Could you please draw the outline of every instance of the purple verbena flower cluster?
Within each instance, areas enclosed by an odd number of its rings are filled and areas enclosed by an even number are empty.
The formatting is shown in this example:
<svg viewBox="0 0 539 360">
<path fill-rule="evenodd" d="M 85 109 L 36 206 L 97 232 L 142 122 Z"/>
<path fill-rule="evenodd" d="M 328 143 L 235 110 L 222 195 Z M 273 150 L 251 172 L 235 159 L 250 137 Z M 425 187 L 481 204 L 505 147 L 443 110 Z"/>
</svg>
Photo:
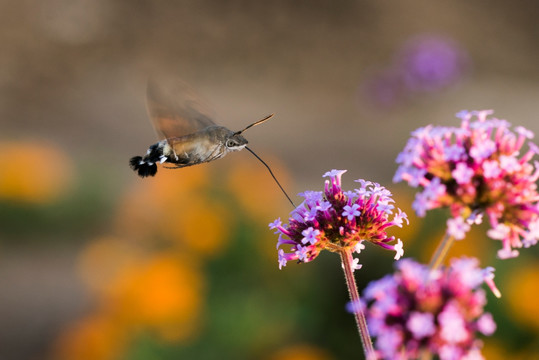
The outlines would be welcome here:
<svg viewBox="0 0 539 360">
<path fill-rule="evenodd" d="M 458 239 L 462 239 L 470 228 L 469 223 L 481 223 L 481 215 L 485 213 L 492 228 L 488 233 L 489 237 L 502 241 L 502 249 L 498 251 L 498 256 L 503 259 L 518 256 L 518 251 L 514 248 L 528 247 L 536 244 L 539 238 L 539 198 L 536 182 L 539 177 L 539 162 L 531 163 L 532 158 L 539 153 L 539 148 L 533 143 L 528 141 L 528 150 L 522 153 L 523 144 L 534 135 L 531 131 L 518 126 L 513 132 L 507 121 L 491 117 L 492 111 L 463 111 L 457 114 L 461 121 L 461 127 L 443 127 L 431 125 L 415 130 L 404 149 L 397 158 L 399 166 L 393 181 L 403 180 L 413 187 L 421 186 L 422 191 L 417 194 L 413 206 L 419 216 L 424 216 L 427 210 L 449 206 L 453 219 L 448 220 L 448 233 Z"/>
<path fill-rule="evenodd" d="M 341 187 L 341 176 L 347 170 L 333 170 L 324 174 L 330 179 L 325 181 L 325 188 L 323 192 L 317 191 L 307 191 L 301 194 L 305 201 L 292 211 L 289 220 L 289 224 L 283 224 L 279 218 L 269 225 L 270 229 L 275 229 L 279 237 L 277 248 L 283 245 L 290 245 L 290 253 L 279 248 L 279 267 L 285 266 L 287 261 L 294 260 L 301 262 L 309 262 L 316 258 L 321 250 L 338 251 L 345 249 L 351 249 L 358 253 L 364 248 L 363 241 L 367 241 L 396 252 L 395 259 L 401 258 L 403 252 L 402 241 L 386 234 L 386 228 L 393 226 L 402 227 L 403 221 L 408 222 L 406 214 L 397 208 L 396 213 L 391 194 L 386 188 L 370 181 L 356 180 L 361 186 L 353 191 L 343 191 Z M 356 269 L 361 266 L 355 263 Z"/>
<path fill-rule="evenodd" d="M 470 60 L 467 54 L 461 46 L 454 40 L 448 37 L 432 35 L 416 36 L 408 40 L 397 57 L 400 70 L 407 88 L 413 91 L 435 91 L 449 86 L 454 84 L 464 76 L 468 69 Z"/>
<path fill-rule="evenodd" d="M 483 359 L 480 353 L 481 341 L 476 338 L 477 332 L 489 336 L 495 331 L 496 327 L 491 314 L 483 312 L 486 301 L 485 291 L 479 287 L 485 279 L 492 280 L 492 268 L 482 269 L 478 268 L 478 260 L 474 258 L 452 259 L 451 267 L 431 273 L 428 267 L 409 259 L 404 259 L 396 263 L 396 273 L 370 283 L 364 292 L 363 297 L 367 304 L 366 315 L 370 332 L 376 339 L 375 343 L 379 358 L 387 359 L 406 359 L 419 358 L 425 353 L 436 355 L 442 360 L 471 359 Z M 358 307 L 350 305 L 349 309 L 353 310 Z"/>
<path fill-rule="evenodd" d="M 440 35 L 425 34 L 410 37 L 397 52 L 392 63 L 385 68 L 379 70 L 366 79 L 363 85 L 363 89 L 370 100 L 376 105 L 382 107 L 392 107 L 410 96 L 428 92 L 440 91 L 457 83 L 465 77 L 469 71 L 471 62 L 469 56 L 462 46 L 453 39 Z"/>
</svg>

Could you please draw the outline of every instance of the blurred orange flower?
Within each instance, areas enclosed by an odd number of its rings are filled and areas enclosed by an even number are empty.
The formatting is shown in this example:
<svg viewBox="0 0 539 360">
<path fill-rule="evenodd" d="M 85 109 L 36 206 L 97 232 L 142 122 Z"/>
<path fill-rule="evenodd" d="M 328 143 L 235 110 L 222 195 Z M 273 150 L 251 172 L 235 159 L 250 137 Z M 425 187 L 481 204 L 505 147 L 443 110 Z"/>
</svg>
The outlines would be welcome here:
<svg viewBox="0 0 539 360">
<path fill-rule="evenodd" d="M 238 211 L 230 211 L 230 207 L 236 199 L 247 213 L 265 225 L 270 221 L 274 214 L 289 205 L 266 169 L 262 165 L 254 163 L 247 165 L 240 162 L 231 162 L 231 167 L 217 167 L 216 173 L 211 176 L 207 166 L 197 166 L 174 171 L 172 170 L 162 171 L 154 178 L 140 180 L 133 188 L 129 190 L 120 205 L 117 218 L 117 232 L 126 238 L 162 242 L 175 245 L 203 257 L 218 254 L 224 247 L 236 223 L 234 217 Z M 277 166 L 274 170 L 286 186 L 285 172 Z M 225 182 L 219 180 L 218 174 L 225 173 Z"/>
<path fill-rule="evenodd" d="M 126 344 L 125 334 L 122 328 L 109 317 L 99 314 L 94 314 L 81 319 L 66 329 L 57 340 L 53 350 L 54 358 L 60 360 L 115 360 L 120 358 Z"/>
<path fill-rule="evenodd" d="M 198 329 L 203 301 L 203 282 L 202 277 L 197 268 L 187 259 L 166 254 L 161 254 L 142 262 L 128 266 L 115 278 L 111 280 L 110 292 L 105 296 L 105 306 L 112 315 L 121 323 L 134 329 L 141 327 L 156 331 L 165 340 L 179 341 L 188 339 Z"/>
<path fill-rule="evenodd" d="M 170 213 L 171 216 L 166 218 L 169 222 L 167 227 L 174 238 L 187 246 L 192 250 L 199 254 L 208 255 L 214 255 L 220 253 L 229 237 L 233 225 L 231 213 L 221 202 L 211 201 L 205 196 L 200 196 L 199 200 L 193 200 L 190 204 L 189 211 L 177 211 L 175 217 L 174 213 Z"/>
<path fill-rule="evenodd" d="M 177 245 L 184 250 L 190 250 L 198 254 L 207 256 L 218 253 L 226 243 L 229 235 L 233 217 L 233 213 L 226 208 L 222 199 L 211 197 L 213 186 L 210 180 L 205 166 L 175 170 L 162 171 L 156 178 L 142 180 L 127 193 L 119 208 L 117 224 L 117 230 L 123 237 L 145 241 L 150 239 Z"/>
<path fill-rule="evenodd" d="M 139 331 L 155 333 L 162 341 L 187 342 L 199 335 L 203 319 L 205 288 L 205 279 L 199 268 L 199 262 L 222 252 L 238 224 L 238 202 L 257 220 L 264 224 L 261 233 L 268 233 L 266 224 L 273 215 L 271 210 L 287 205 L 286 199 L 282 198 L 278 189 L 264 167 L 237 165 L 233 168 L 198 166 L 175 171 L 171 170 L 162 171 L 154 178 L 140 179 L 129 189 L 121 200 L 116 217 L 114 236 L 110 235 L 95 239 L 83 251 L 79 260 L 79 268 L 84 279 L 96 295 L 98 302 L 95 318 L 101 319 L 93 327 L 76 324 L 71 330 L 72 334 L 62 336 L 58 352 L 64 354 L 82 354 L 91 358 L 90 351 L 84 352 L 84 339 L 88 338 L 88 345 L 100 340 L 91 330 L 103 326 L 103 333 L 107 334 L 106 324 L 117 331 L 111 338 L 122 336 L 122 344 L 134 339 Z M 105 360 L 107 342 L 103 341 L 94 346 L 102 352 Z M 110 353 L 117 353 L 119 349 L 111 344 Z M 310 356 L 318 353 L 304 349 L 304 353 Z M 314 360 L 328 359 L 323 357 L 305 357 Z M 72 355 L 73 359 L 86 359 Z M 80 323 L 85 325 L 87 320 L 83 319 Z"/>
<path fill-rule="evenodd" d="M 515 360 L 522 360 L 539 359 L 539 352 L 536 346 L 532 346 L 531 348 L 524 348 L 514 349 L 493 337 L 489 338 L 485 338 L 484 341 L 485 344 L 481 352 L 483 353 L 484 359 L 493 360 L 504 360 L 508 359 Z"/>
<path fill-rule="evenodd" d="M 55 200 L 64 193 L 73 180 L 73 164 L 66 154 L 59 148 L 52 144 L 40 141 L 20 141 L 18 142 L 0 142 L 0 149 L 0 191 L 0 198 L 38 204 L 50 202 Z"/>
<path fill-rule="evenodd" d="M 510 279 L 505 286 L 507 290 L 503 291 L 504 297 L 506 293 L 509 309 L 514 316 L 515 320 L 520 322 L 535 329 L 535 331 L 539 331 L 539 304 L 537 300 L 539 296 L 539 264 L 534 263 L 522 266 L 510 274 Z"/>
<path fill-rule="evenodd" d="M 283 208 L 290 209 L 290 204 L 273 179 L 265 167 L 255 159 L 249 162 L 234 162 L 227 174 L 226 185 L 233 193 L 243 207 L 256 220 L 260 220 L 265 224 L 271 222 L 276 214 L 283 212 Z M 288 178 L 288 174 L 280 163 L 276 159 L 268 157 L 267 163 L 271 166 L 272 170 L 293 201 L 298 198 L 291 193 L 290 182 Z"/>
<path fill-rule="evenodd" d="M 85 282 L 98 296 L 111 291 L 112 286 L 111 279 L 117 278 L 125 268 L 137 266 L 143 258 L 147 256 L 141 249 L 136 247 L 131 243 L 122 239 L 111 236 L 103 236 L 92 241 L 86 246 L 80 255 L 78 261 L 78 268 L 82 278 Z"/>
<path fill-rule="evenodd" d="M 297 345 L 294 345 L 280 350 L 272 355 L 268 360 L 331 360 L 332 358 L 327 352 L 321 349 L 310 345 L 301 344 Z"/>
<path fill-rule="evenodd" d="M 54 351 L 58 359 L 86 359 L 101 360 L 118 359 L 123 350 L 139 331 L 149 331 L 155 334 L 163 341 L 188 341 L 196 336 L 200 327 L 204 295 L 203 277 L 198 268 L 190 259 L 168 253 L 156 254 L 152 257 L 129 244 L 113 237 L 103 237 L 92 242 L 84 251 L 80 259 L 80 267 L 83 277 L 98 296 L 98 306 L 94 314 L 80 320 L 66 330 L 57 341 Z"/>
<path fill-rule="evenodd" d="M 192 167 L 176 171 L 170 170 L 162 171 L 155 178 L 137 179 L 136 183 L 126 191 L 119 205 L 117 216 L 117 231 L 127 238 L 143 239 L 154 234 L 163 216 L 172 208 L 178 208 L 177 203 L 182 201 L 188 194 L 201 192 L 207 182 L 207 172 L 204 167 Z"/>
</svg>

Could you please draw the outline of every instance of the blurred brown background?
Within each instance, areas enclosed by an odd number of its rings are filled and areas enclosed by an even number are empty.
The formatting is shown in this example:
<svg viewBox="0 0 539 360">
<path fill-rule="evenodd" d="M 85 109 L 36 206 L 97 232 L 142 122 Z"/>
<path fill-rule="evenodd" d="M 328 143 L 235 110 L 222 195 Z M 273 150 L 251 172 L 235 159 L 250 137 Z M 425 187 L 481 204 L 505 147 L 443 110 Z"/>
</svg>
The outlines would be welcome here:
<svg viewBox="0 0 539 360">
<path fill-rule="evenodd" d="M 145 109 L 145 84 L 150 73 L 174 74 L 183 78 L 214 106 L 218 122 L 234 130 L 273 112 L 276 118 L 246 134 L 252 148 L 278 168 L 291 194 L 322 187 L 321 175 L 332 168 L 349 170 L 345 184 L 359 177 L 377 181 L 391 188 L 396 158 L 412 130 L 430 123 L 456 125 L 454 114 L 463 109 L 495 109 L 495 115 L 539 133 L 539 26 L 536 19 L 539 7 L 535 1 L 337 1 L 168 1 L 84 0 L 0 1 L 0 142 L 28 144 L 29 155 L 18 162 L 16 156 L 2 157 L 5 164 L 16 161 L 23 177 L 39 181 L 41 176 L 59 186 L 49 200 L 19 204 L 16 196 L 4 204 L 0 244 L 0 359 L 48 359 L 63 328 L 93 308 L 95 301 L 78 273 L 80 251 L 94 238 L 110 231 L 119 200 L 127 190 L 141 182 L 126 164 L 131 156 L 142 154 L 156 139 Z M 466 55 L 466 67 L 454 81 L 432 91 L 402 92 L 388 104 L 369 97 L 365 84 L 398 62 L 399 50 L 416 36 L 437 36 L 452 40 Z M 264 171 L 246 151 L 221 159 L 209 175 L 209 182 L 220 182 L 222 173 L 242 162 Z M 260 192 L 270 192 L 281 201 L 281 211 L 262 217 L 261 226 L 279 216 L 285 218 L 288 208 L 274 184 L 270 183 Z M 273 275 L 297 271 L 294 264 Z M 257 191 L 253 191 L 250 202 L 257 203 Z M 43 146 L 53 146 L 51 156 Z M 271 252 L 275 244 L 269 240 L 267 246 Z M 153 358 L 139 355 L 124 358 Z"/>
</svg>

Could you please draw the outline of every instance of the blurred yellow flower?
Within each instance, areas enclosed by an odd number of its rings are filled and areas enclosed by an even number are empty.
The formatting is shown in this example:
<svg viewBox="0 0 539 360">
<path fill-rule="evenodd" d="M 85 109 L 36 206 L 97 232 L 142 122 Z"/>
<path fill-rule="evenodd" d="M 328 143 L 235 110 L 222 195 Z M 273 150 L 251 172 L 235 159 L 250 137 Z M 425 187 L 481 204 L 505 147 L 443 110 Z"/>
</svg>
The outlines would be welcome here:
<svg viewBox="0 0 539 360">
<path fill-rule="evenodd" d="M 54 359 L 63 360 L 115 360 L 120 358 L 126 344 L 126 338 L 123 329 L 109 317 L 103 314 L 94 314 L 79 320 L 64 331 L 55 342 L 53 349 Z"/>
<path fill-rule="evenodd" d="M 522 266 L 510 274 L 509 279 L 505 284 L 506 290 L 503 291 L 504 297 L 506 297 L 509 309 L 514 316 L 514 320 L 531 327 L 536 331 L 539 331 L 539 303 L 537 300 L 539 297 L 539 264 L 535 263 Z"/>
<path fill-rule="evenodd" d="M 303 344 L 298 344 L 280 350 L 268 358 L 268 360 L 329 360 L 333 359 L 325 350 L 318 348 L 314 346 Z"/>
<path fill-rule="evenodd" d="M 0 198 L 24 202 L 41 204 L 53 201 L 64 193 L 73 180 L 73 166 L 71 161 L 65 153 L 55 145 L 41 141 L 22 141 L 18 142 L 0 142 L 0 184 Z"/>
</svg>

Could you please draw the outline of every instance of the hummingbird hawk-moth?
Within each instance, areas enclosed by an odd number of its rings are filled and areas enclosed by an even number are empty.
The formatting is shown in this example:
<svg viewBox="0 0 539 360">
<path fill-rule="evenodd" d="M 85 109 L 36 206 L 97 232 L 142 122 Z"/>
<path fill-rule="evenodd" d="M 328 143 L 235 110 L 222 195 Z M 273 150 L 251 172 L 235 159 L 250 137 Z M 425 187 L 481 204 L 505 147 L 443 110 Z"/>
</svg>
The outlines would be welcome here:
<svg viewBox="0 0 539 360">
<path fill-rule="evenodd" d="M 248 142 L 242 135 L 247 129 L 259 125 L 273 117 L 273 113 L 251 124 L 239 131 L 233 131 L 223 126 L 216 125 L 208 113 L 199 96 L 195 94 L 187 84 L 179 80 L 161 79 L 149 79 L 147 87 L 147 108 L 149 116 L 161 141 L 151 145 L 144 156 L 135 156 L 130 159 L 130 167 L 141 177 L 155 176 L 157 169 L 157 164 L 168 164 L 167 168 L 182 168 L 212 161 L 220 158 L 231 152 L 246 149 L 265 165 L 271 175 L 292 205 L 295 206 L 276 178 L 268 165 L 247 146 Z"/>
</svg>

